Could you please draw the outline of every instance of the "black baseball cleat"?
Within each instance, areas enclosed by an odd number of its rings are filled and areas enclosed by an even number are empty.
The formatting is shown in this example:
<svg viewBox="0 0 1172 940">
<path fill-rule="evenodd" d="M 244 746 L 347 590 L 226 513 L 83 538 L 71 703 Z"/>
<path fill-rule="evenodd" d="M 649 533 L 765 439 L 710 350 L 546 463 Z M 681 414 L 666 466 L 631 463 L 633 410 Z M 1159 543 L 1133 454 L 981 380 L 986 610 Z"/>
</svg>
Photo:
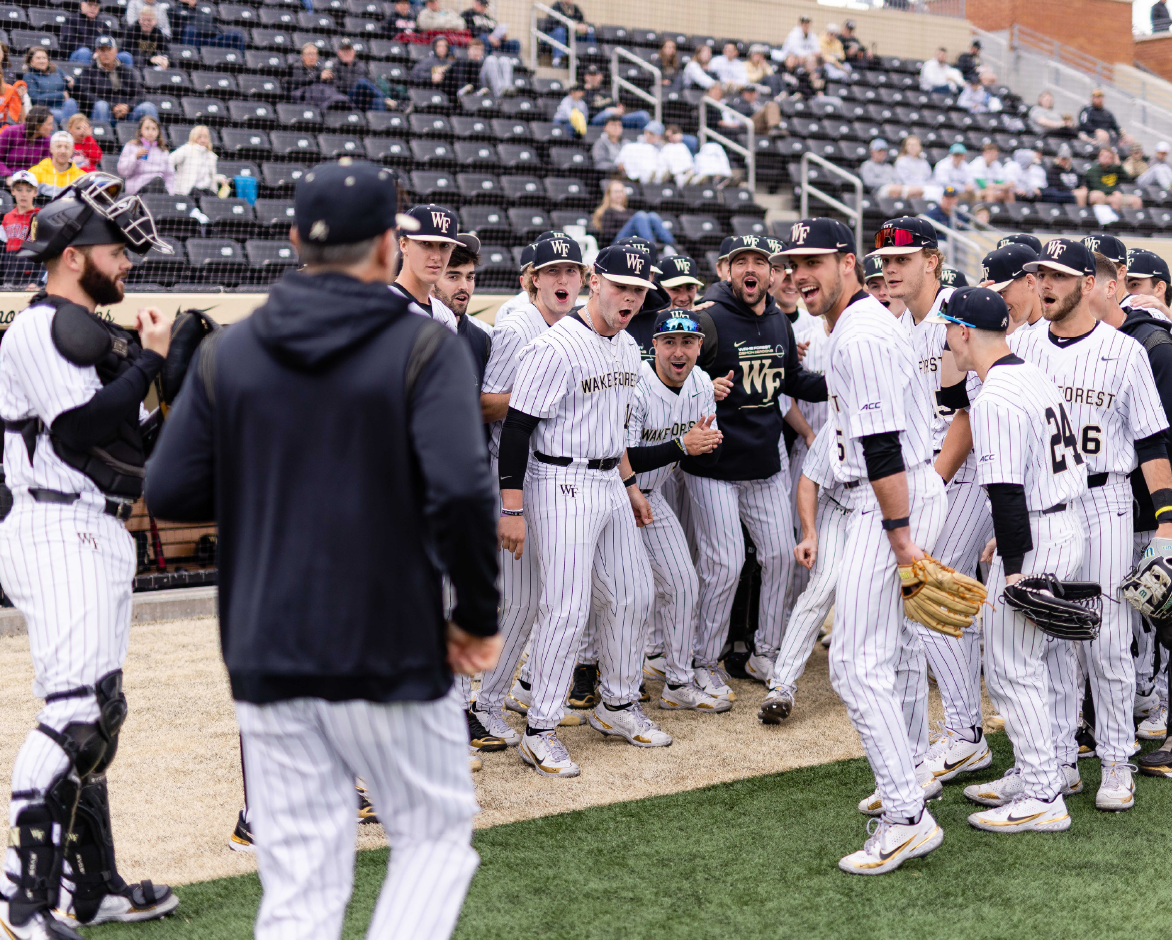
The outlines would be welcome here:
<svg viewBox="0 0 1172 940">
<path fill-rule="evenodd" d="M 471 710 L 466 710 L 466 716 L 471 746 L 479 751 L 486 752 L 504 751 L 507 747 L 506 741 L 491 734 L 483 725 Z"/>
<path fill-rule="evenodd" d="M 781 689 L 775 689 L 768 693 L 758 712 L 758 719 L 764 724 L 778 725 L 791 714 L 794 704 L 793 694 Z"/>
<path fill-rule="evenodd" d="M 255 851 L 250 825 L 245 818 L 244 811 L 240 810 L 238 820 L 234 831 L 229 841 L 229 846 L 233 851 L 246 852 L 250 853 Z"/>
<path fill-rule="evenodd" d="M 1172 746 L 1167 748 L 1163 747 L 1133 759 L 1141 774 L 1172 779 Z"/>
<path fill-rule="evenodd" d="M 599 668 L 597 664 L 587 663 L 579 663 L 574 669 L 572 686 L 567 699 L 568 706 L 575 709 L 590 709 L 594 707 L 601 701 L 598 694 Z"/>
<path fill-rule="evenodd" d="M 640 696 L 639 701 L 642 703 L 650 702 L 651 698 L 646 686 L 646 682 L 641 682 L 640 687 Z"/>
<path fill-rule="evenodd" d="M 1080 724 L 1075 735 L 1075 739 L 1078 746 L 1078 759 L 1092 758 L 1096 756 L 1096 743 L 1093 732 L 1088 726 Z"/>
</svg>

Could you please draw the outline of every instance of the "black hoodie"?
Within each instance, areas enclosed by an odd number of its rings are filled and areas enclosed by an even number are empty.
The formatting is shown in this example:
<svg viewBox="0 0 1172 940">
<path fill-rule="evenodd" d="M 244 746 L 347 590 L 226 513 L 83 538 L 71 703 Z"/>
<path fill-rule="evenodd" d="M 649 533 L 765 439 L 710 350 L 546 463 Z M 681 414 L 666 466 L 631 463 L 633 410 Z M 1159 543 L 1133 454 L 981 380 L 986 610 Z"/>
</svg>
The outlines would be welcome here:
<svg viewBox="0 0 1172 940">
<path fill-rule="evenodd" d="M 784 421 L 777 402 L 780 392 L 805 401 L 825 401 L 828 393 L 824 377 L 804 370 L 799 361 L 793 328 L 772 298 L 768 298 L 764 313 L 758 316 L 735 296 L 729 282 L 719 282 L 708 289 L 703 299 L 714 303 L 706 311 L 711 317 L 718 335 L 717 352 L 707 371 L 714 377 L 734 372 L 731 394 L 717 404 L 717 424 L 724 436 L 721 460 L 713 467 L 703 467 L 688 459 L 681 461 L 682 468 L 695 475 L 730 481 L 764 479 L 780 471 L 779 441 Z"/>
<path fill-rule="evenodd" d="M 309 695 L 330 700 L 432 700 L 445 694 L 452 683 L 445 650 L 440 571 L 448 571 L 459 598 L 452 618 L 468 633 L 491 636 L 497 629 L 495 506 L 470 357 L 465 344 L 445 329 L 407 399 L 405 378 L 408 356 L 426 319 L 407 311 L 407 303 L 382 284 L 367 284 L 341 274 L 289 274 L 272 288 L 268 302 L 247 320 L 229 327 L 215 348 L 214 407 L 194 361 L 147 468 L 146 497 L 152 513 L 164 519 L 219 522 L 219 605 L 222 648 L 235 699 L 259 704 Z"/>
<path fill-rule="evenodd" d="M 1134 338 L 1144 346 L 1148 354 L 1157 389 L 1168 420 L 1172 424 L 1172 337 L 1169 322 L 1152 316 L 1146 310 L 1137 308 L 1124 308 L 1126 318 L 1119 331 Z M 1137 468 L 1130 476 L 1134 500 L 1134 527 L 1137 532 L 1154 530 L 1156 526 L 1153 504 L 1141 469 Z M 1168 458 L 1172 459 L 1172 442 Z"/>
</svg>

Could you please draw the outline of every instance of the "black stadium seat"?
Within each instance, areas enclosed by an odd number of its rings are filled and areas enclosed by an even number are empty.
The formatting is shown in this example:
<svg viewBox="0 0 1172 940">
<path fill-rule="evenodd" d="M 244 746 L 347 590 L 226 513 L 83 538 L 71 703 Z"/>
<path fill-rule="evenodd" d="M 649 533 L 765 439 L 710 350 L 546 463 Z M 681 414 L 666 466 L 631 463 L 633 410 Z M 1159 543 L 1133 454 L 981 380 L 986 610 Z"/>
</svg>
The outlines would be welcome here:
<svg viewBox="0 0 1172 940">
<path fill-rule="evenodd" d="M 459 201 L 459 191 L 454 178 L 451 174 L 445 171 L 417 171 L 412 172 L 410 176 L 411 188 L 416 201 L 423 203 L 436 203 L 451 206 L 457 205 Z"/>
<path fill-rule="evenodd" d="M 504 209 L 496 206 L 466 206 L 460 211 L 461 229 L 477 235 L 483 241 L 511 241 L 513 233 L 512 226 Z"/>
<path fill-rule="evenodd" d="M 496 176 L 480 173 L 471 173 L 463 172 L 457 174 L 456 179 L 461 198 L 461 203 L 465 205 L 480 204 L 502 205 L 506 197 Z"/>
</svg>

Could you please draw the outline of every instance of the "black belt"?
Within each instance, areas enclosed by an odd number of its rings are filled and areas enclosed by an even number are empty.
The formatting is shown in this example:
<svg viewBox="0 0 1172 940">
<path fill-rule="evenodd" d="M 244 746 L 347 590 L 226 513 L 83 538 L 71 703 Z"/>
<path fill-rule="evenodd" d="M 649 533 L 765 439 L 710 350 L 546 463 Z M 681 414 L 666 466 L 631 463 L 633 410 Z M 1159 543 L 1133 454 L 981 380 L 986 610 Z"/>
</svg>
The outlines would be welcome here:
<svg viewBox="0 0 1172 940">
<path fill-rule="evenodd" d="M 1110 474 L 1108 473 L 1100 473 L 1088 475 L 1088 488 L 1096 488 L 1104 486 L 1108 481 Z"/>
<path fill-rule="evenodd" d="M 80 498 L 80 494 L 62 492 L 50 489 L 30 487 L 28 491 L 35 501 L 42 503 L 49 503 L 69 505 L 74 503 Z M 131 517 L 133 504 L 106 498 L 103 512 L 125 522 Z"/>
<path fill-rule="evenodd" d="M 587 469 L 608 471 L 617 468 L 621 461 L 621 457 L 610 457 L 612 458 L 593 459 L 585 460 Z M 538 461 L 548 464 L 562 466 L 569 466 L 573 464 L 575 458 L 567 457 L 556 457 L 543 454 L 539 452 L 534 452 L 534 456 Z"/>
<path fill-rule="evenodd" d="M 853 489 L 869 481 L 861 480 L 857 480 L 855 481 L 849 482 L 842 484 L 844 489 Z M 929 458 L 914 466 L 910 469 L 915 469 L 920 466 L 927 465 L 933 461 Z"/>
<path fill-rule="evenodd" d="M 1054 514 L 1062 512 L 1067 509 L 1067 503 L 1059 503 L 1041 511 L 1042 515 Z"/>
</svg>

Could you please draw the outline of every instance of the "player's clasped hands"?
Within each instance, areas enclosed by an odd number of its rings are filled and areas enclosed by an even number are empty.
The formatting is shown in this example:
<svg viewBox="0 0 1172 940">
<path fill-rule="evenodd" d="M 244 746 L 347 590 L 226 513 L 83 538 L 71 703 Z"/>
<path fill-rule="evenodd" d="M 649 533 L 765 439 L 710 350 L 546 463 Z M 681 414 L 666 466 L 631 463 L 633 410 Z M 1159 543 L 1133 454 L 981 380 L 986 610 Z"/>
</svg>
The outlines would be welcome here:
<svg viewBox="0 0 1172 940">
<path fill-rule="evenodd" d="M 139 308 L 136 317 L 136 327 L 139 332 L 141 343 L 143 348 L 154 352 L 163 357 L 167 355 L 169 348 L 174 317 L 155 308 Z"/>
<path fill-rule="evenodd" d="M 702 417 L 682 438 L 689 455 L 696 456 L 712 452 L 722 442 L 723 436 L 721 430 L 710 427 L 715 419 L 715 414 Z"/>
</svg>

